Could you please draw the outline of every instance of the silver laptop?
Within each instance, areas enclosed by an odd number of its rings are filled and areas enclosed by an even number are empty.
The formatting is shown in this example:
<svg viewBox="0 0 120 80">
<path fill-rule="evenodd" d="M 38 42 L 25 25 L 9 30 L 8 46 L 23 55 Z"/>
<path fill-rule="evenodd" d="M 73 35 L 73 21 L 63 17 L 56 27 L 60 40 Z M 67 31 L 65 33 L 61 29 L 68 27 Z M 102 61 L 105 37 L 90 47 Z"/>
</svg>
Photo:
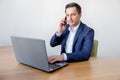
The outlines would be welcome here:
<svg viewBox="0 0 120 80">
<path fill-rule="evenodd" d="M 69 63 L 65 62 L 60 62 L 51 64 L 48 62 L 48 58 L 46 49 L 45 40 L 38 39 L 28 38 L 21 37 L 11 36 L 11 40 L 13 48 L 15 53 L 16 59 L 19 63 L 22 63 L 32 67 L 40 69 L 47 72 L 51 72 L 60 68 L 62 68 L 62 67 L 67 65 Z"/>
</svg>

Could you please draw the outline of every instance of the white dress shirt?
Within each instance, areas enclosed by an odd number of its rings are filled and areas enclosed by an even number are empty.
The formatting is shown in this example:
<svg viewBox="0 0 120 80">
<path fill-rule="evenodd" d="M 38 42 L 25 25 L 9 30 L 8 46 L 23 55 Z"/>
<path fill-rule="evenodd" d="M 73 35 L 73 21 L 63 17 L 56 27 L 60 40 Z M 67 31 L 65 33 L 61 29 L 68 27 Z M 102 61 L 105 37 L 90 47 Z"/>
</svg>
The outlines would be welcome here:
<svg viewBox="0 0 120 80">
<path fill-rule="evenodd" d="M 80 23 L 72 30 L 70 26 L 68 29 L 70 31 L 68 37 L 66 44 L 65 51 L 66 49 L 66 53 L 72 53 L 73 45 L 74 38 L 78 29 L 78 28 L 80 24 Z M 67 60 L 67 57 L 65 53 L 64 54 L 64 60 Z"/>
</svg>

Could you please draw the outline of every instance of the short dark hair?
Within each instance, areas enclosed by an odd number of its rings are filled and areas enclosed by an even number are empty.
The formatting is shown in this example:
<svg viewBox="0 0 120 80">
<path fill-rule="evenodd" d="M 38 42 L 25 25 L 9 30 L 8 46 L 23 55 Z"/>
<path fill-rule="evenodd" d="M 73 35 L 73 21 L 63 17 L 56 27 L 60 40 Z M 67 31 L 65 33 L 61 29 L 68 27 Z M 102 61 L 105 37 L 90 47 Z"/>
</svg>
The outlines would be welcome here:
<svg viewBox="0 0 120 80">
<path fill-rule="evenodd" d="M 65 6 L 65 11 L 66 13 L 66 9 L 72 7 L 76 7 L 78 14 L 82 13 L 81 12 L 81 6 L 78 4 L 74 2 L 70 3 Z"/>
</svg>

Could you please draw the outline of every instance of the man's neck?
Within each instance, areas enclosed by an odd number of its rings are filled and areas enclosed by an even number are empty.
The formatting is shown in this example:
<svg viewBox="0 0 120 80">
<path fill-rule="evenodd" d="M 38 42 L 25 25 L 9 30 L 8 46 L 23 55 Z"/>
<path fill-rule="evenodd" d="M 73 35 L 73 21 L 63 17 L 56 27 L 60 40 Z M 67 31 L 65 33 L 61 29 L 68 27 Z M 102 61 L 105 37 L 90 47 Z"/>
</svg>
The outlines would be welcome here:
<svg viewBox="0 0 120 80">
<path fill-rule="evenodd" d="M 74 30 L 74 28 L 80 25 L 80 21 L 79 23 L 73 26 L 70 26 L 70 29 L 73 30 Z"/>
</svg>

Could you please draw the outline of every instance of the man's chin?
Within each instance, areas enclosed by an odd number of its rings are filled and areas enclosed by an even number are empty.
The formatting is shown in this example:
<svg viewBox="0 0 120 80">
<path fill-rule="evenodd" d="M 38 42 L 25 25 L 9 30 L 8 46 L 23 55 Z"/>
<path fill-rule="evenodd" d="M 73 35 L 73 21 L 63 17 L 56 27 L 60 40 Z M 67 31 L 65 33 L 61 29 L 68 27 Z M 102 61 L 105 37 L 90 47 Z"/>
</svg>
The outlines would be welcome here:
<svg viewBox="0 0 120 80">
<path fill-rule="evenodd" d="M 75 24 L 71 23 L 68 24 L 71 26 L 77 26 Z"/>
<path fill-rule="evenodd" d="M 73 23 L 69 23 L 70 26 L 73 26 L 75 24 Z"/>
</svg>

